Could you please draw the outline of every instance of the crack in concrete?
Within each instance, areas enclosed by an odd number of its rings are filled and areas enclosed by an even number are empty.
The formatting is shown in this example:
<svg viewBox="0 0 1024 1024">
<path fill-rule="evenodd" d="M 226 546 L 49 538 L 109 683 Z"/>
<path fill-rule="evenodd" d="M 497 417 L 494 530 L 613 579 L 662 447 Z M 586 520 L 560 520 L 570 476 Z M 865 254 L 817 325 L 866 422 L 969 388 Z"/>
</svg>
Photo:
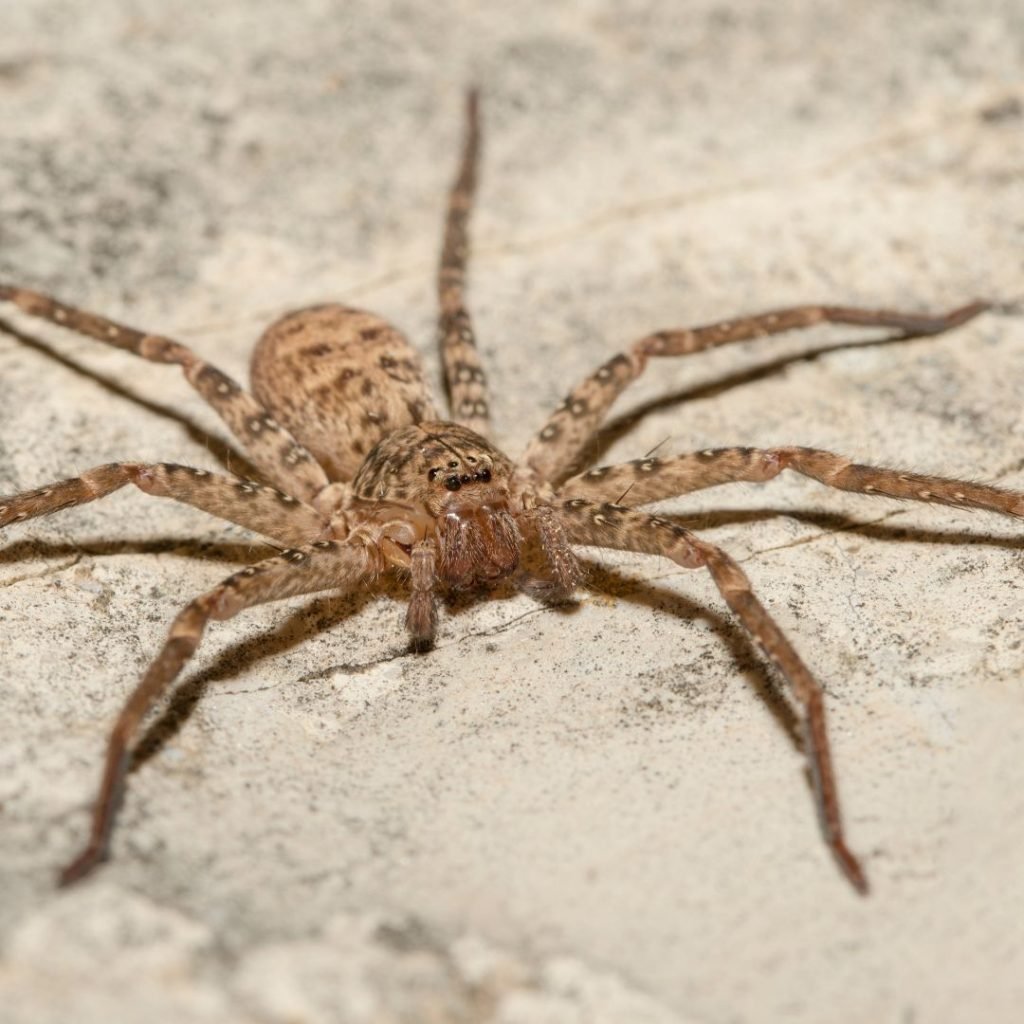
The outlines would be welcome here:
<svg viewBox="0 0 1024 1024">
<path fill-rule="evenodd" d="M 401 660 L 415 653 L 414 651 L 407 649 L 393 651 L 379 658 L 365 662 L 345 662 L 331 665 L 313 672 L 308 673 L 299 677 L 298 682 L 303 683 L 312 682 L 328 678 L 337 674 L 353 676 L 358 675 L 382 665 Z M 248 691 L 237 691 L 243 693 Z"/>
<path fill-rule="evenodd" d="M 407 647 L 390 653 L 374 660 L 360 663 L 348 662 L 336 664 L 299 677 L 299 682 L 310 682 L 327 678 L 335 674 L 358 675 L 382 665 L 412 657 L 418 656 L 419 652 Z M 510 629 L 522 620 L 554 610 L 545 606 L 531 609 L 495 626 L 482 630 L 465 633 L 449 641 L 434 646 L 433 651 L 439 651 L 460 645 L 471 640 L 498 635 Z M 258 692 L 260 691 L 235 691 L 239 693 Z"/>
<path fill-rule="evenodd" d="M 855 533 L 866 528 L 874 526 L 904 514 L 906 510 L 898 509 L 871 520 L 857 522 L 823 531 L 785 543 L 756 550 L 736 560 L 741 564 L 754 560 L 766 554 L 821 541 L 843 533 Z"/>
<path fill-rule="evenodd" d="M 904 514 L 907 510 L 899 509 L 874 519 L 852 523 L 830 530 L 825 530 L 781 544 L 755 550 L 742 557 L 734 558 L 737 563 L 744 564 L 755 560 L 766 554 L 800 546 L 819 542 L 843 533 L 856 533 Z M 692 575 L 695 570 L 683 569 L 645 577 L 641 582 L 655 582 L 660 580 Z"/>
<path fill-rule="evenodd" d="M 525 619 L 557 610 L 546 605 L 541 605 L 511 618 L 505 622 L 486 629 L 467 633 L 446 643 L 439 645 L 437 649 L 444 649 L 458 645 L 470 640 L 499 635 Z"/>
</svg>

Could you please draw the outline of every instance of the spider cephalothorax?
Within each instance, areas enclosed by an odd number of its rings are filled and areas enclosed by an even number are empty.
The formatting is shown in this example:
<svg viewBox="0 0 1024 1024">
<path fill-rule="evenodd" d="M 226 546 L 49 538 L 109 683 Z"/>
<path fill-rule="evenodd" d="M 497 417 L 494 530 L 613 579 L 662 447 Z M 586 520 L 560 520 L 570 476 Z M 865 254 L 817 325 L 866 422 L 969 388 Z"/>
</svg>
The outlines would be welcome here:
<svg viewBox="0 0 1024 1024">
<path fill-rule="evenodd" d="M 398 430 L 384 437 L 369 453 L 352 482 L 353 508 L 375 516 L 384 508 L 396 519 L 414 526 L 413 540 L 402 543 L 392 558 L 396 565 L 410 564 L 414 544 L 425 544 L 435 553 L 438 581 L 451 589 L 466 589 L 508 576 L 517 569 L 522 538 L 515 518 L 523 511 L 520 495 L 513 493 L 514 464 L 476 431 L 453 422 L 425 421 Z"/>
<path fill-rule="evenodd" d="M 526 588 L 542 596 L 569 594 L 582 578 L 574 544 L 663 555 L 683 567 L 707 569 L 727 604 L 785 682 L 801 719 L 811 779 L 826 841 L 851 884 L 865 893 L 866 876 L 843 836 L 820 687 L 754 592 L 744 572 L 725 552 L 664 516 L 647 514 L 636 507 L 714 485 L 741 481 L 764 482 L 788 468 L 839 489 L 1024 515 L 1024 495 L 987 486 L 862 465 L 830 453 L 804 447 L 711 449 L 578 472 L 574 467 L 617 396 L 640 375 L 651 358 L 675 356 L 824 322 L 890 327 L 914 335 L 942 332 L 965 322 L 987 307 L 977 302 L 939 316 L 817 305 L 792 308 L 696 328 L 658 331 L 635 342 L 574 387 L 515 462 L 490 442 L 487 388 L 465 299 L 467 223 L 475 186 L 479 134 L 476 97 L 469 97 L 466 147 L 449 202 L 439 277 L 441 350 L 452 421 L 439 420 L 416 352 L 399 331 L 373 314 L 333 304 L 296 311 L 267 328 L 253 355 L 253 395 L 179 342 L 124 326 L 33 291 L 0 283 L 0 297 L 23 311 L 157 362 L 177 364 L 244 446 L 267 483 L 170 464 L 117 463 L 97 467 L 76 477 L 0 500 L 0 527 L 97 499 L 130 483 L 149 494 L 177 499 L 258 532 L 283 547 L 282 553 L 243 569 L 188 604 L 173 621 L 168 639 L 127 702 L 111 734 L 89 842 L 61 876 L 66 884 L 90 872 L 105 857 L 132 744 L 141 722 L 193 654 L 208 623 L 268 600 L 371 583 L 382 571 L 398 570 L 411 590 L 406 624 L 417 647 L 427 647 L 436 630 L 436 592 L 465 590 L 517 574 L 525 539 L 535 538 L 546 566 L 544 579 L 524 578 Z"/>
</svg>

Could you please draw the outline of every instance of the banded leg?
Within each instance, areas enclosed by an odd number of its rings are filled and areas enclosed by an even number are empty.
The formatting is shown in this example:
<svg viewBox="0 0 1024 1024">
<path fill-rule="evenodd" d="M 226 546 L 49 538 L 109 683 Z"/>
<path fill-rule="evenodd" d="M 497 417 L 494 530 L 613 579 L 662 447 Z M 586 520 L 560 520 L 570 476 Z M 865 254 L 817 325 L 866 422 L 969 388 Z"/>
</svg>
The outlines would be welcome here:
<svg viewBox="0 0 1024 1024">
<path fill-rule="evenodd" d="M 710 348 L 826 323 L 893 328 L 903 331 L 908 337 L 941 333 L 964 323 L 988 308 L 988 303 L 975 302 L 942 315 L 910 314 L 887 310 L 872 310 L 834 306 L 802 306 L 689 329 L 660 331 L 642 338 L 601 366 L 573 390 L 527 447 L 524 460 L 543 480 L 554 481 L 565 471 L 600 424 L 618 395 L 643 372 L 649 358 L 687 355 Z"/>
<path fill-rule="evenodd" d="M 745 573 L 725 552 L 666 520 L 611 503 L 598 504 L 576 497 L 560 504 L 569 537 L 573 543 L 662 555 L 687 568 L 705 568 L 710 573 L 723 598 L 761 650 L 782 675 L 802 715 L 805 750 L 824 837 L 843 873 L 858 892 L 866 895 L 869 886 L 859 861 L 846 845 L 830 752 L 822 690 L 774 620 L 757 598 Z"/>
<path fill-rule="evenodd" d="M 410 562 L 411 586 L 412 590 L 406 616 L 406 627 L 415 646 L 426 647 L 433 642 L 436 631 L 437 617 L 435 588 L 437 583 L 436 568 L 437 554 L 435 545 L 430 541 L 421 541 L 412 546 Z"/>
<path fill-rule="evenodd" d="M 860 464 L 830 452 L 804 447 L 782 447 L 769 449 L 743 448 L 712 449 L 665 459 L 647 458 L 615 466 L 599 467 L 568 480 L 561 489 L 560 496 L 577 496 L 593 501 L 625 501 L 630 505 L 641 505 L 712 486 L 736 482 L 760 482 L 770 480 L 787 468 L 837 489 L 880 496 L 991 511 L 1010 516 L 1024 517 L 1024 494 L 986 485 Z"/>
<path fill-rule="evenodd" d="M 253 462 L 269 479 L 303 500 L 309 500 L 328 483 L 326 474 L 308 451 L 274 420 L 259 402 L 232 379 L 200 358 L 187 347 L 169 338 L 145 333 L 65 304 L 40 293 L 0 283 L 0 301 L 11 302 L 22 311 L 155 362 L 181 365 L 187 379 L 217 413 L 245 447 Z"/>
<path fill-rule="evenodd" d="M 174 464 L 113 463 L 90 469 L 78 477 L 52 483 L 40 488 L 0 499 L 0 527 L 53 513 L 104 497 L 131 483 L 148 494 L 175 499 L 288 545 L 308 543 L 323 536 L 329 528 L 327 517 L 292 496 L 256 482 Z"/>
<path fill-rule="evenodd" d="M 477 348 L 470 315 L 465 304 L 465 282 L 469 248 L 468 225 L 475 192 L 480 139 L 478 94 L 472 90 L 467 97 L 465 138 L 460 168 L 450 193 L 438 279 L 440 306 L 439 339 L 452 417 L 457 422 L 486 436 L 489 430 L 489 409 L 486 377 Z"/>
<path fill-rule="evenodd" d="M 101 784 L 93 813 L 90 837 L 82 852 L 61 872 L 60 883 L 66 886 L 86 876 L 107 857 L 110 836 L 123 791 L 131 745 L 144 718 L 158 702 L 196 650 L 209 620 L 225 620 L 254 605 L 287 597 L 348 586 L 376 568 L 369 549 L 333 541 L 319 541 L 303 548 L 289 550 L 233 574 L 212 590 L 189 603 L 174 620 L 167 640 L 120 712 L 109 739 Z"/>
</svg>

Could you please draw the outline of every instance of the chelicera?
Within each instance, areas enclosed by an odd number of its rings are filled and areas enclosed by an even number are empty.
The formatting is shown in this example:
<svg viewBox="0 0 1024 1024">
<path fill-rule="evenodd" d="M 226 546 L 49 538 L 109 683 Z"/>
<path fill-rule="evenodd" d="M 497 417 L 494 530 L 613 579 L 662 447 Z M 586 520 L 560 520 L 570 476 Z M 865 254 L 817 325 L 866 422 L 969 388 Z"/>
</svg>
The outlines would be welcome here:
<svg viewBox="0 0 1024 1024">
<path fill-rule="evenodd" d="M 974 483 L 856 464 L 842 456 L 806 447 L 720 448 L 578 471 L 587 445 L 619 394 L 655 360 L 828 322 L 894 328 L 908 336 L 939 333 L 961 325 L 987 308 L 979 301 L 940 315 L 821 305 L 800 306 L 693 328 L 662 330 L 639 339 L 576 385 L 515 461 L 490 441 L 488 391 L 466 302 L 467 228 L 475 187 L 479 145 L 478 102 L 469 95 L 464 150 L 448 204 L 439 274 L 440 341 L 450 418 L 442 419 L 426 386 L 418 354 L 397 329 L 371 313 L 333 304 L 302 309 L 270 325 L 254 350 L 250 392 L 176 340 L 134 329 L 25 288 L 0 282 L 0 299 L 29 314 L 156 362 L 175 364 L 237 437 L 264 479 L 257 481 L 171 464 L 116 463 L 0 500 L 0 526 L 7 526 L 104 497 L 129 483 L 153 496 L 173 498 L 257 532 L 282 548 L 280 553 L 244 568 L 188 603 L 173 621 L 167 640 L 124 705 L 111 731 L 88 841 L 60 877 L 64 884 L 83 878 L 105 858 L 133 744 L 143 721 L 192 657 L 210 620 L 227 620 L 253 605 L 296 595 L 368 585 L 383 573 L 398 572 L 409 582 L 407 627 L 415 647 L 428 648 L 436 630 L 438 596 L 512 578 L 543 597 L 570 595 L 583 578 L 575 547 L 582 545 L 651 554 L 709 573 L 728 606 L 782 678 L 803 726 L 804 748 L 826 843 L 850 883 L 863 894 L 868 887 L 865 871 L 845 840 L 829 746 L 822 689 L 754 591 L 744 572 L 726 552 L 666 517 L 646 513 L 641 506 L 711 486 L 772 479 L 787 468 L 841 490 L 1024 515 L 1024 495 Z M 541 574 L 528 575 L 521 564 L 528 545 L 545 563 Z"/>
</svg>

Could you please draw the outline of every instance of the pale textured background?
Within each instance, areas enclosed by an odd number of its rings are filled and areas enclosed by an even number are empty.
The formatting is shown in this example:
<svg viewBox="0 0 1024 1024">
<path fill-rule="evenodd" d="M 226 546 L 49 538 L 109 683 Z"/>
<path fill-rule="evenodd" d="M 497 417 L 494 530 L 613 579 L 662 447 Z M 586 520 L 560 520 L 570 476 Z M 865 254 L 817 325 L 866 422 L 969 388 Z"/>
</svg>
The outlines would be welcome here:
<svg viewBox="0 0 1024 1024">
<path fill-rule="evenodd" d="M 1024 989 L 1024 617 L 1020 525 L 989 516 L 868 501 L 789 479 L 710 492 L 677 504 L 737 556 L 825 685 L 851 844 L 864 855 L 875 895 L 860 901 L 839 877 L 820 840 L 800 760 L 761 666 L 705 577 L 649 558 L 615 556 L 573 614 L 539 609 L 522 596 L 469 605 L 446 617 L 432 655 L 406 655 L 398 601 L 293 600 L 215 627 L 183 681 L 185 722 L 132 778 L 110 865 L 85 886 L 58 894 L 53 875 L 82 839 L 108 725 L 180 605 L 259 552 L 244 532 L 134 492 L 5 533 L 1 549 L 0 1018 L 4 1024 L 105 1021 L 386 1022 L 933 1022 L 1018 1020 Z M 444 192 L 454 167 L 465 83 L 483 87 L 487 133 L 471 289 L 501 438 L 515 454 L 575 378 L 644 331 L 813 299 L 943 309 L 979 295 L 1020 300 L 1024 286 L 1024 7 L 1007 3 L 717 3 L 221 2 L 9 0 L 0 37 L 0 275 L 147 327 L 179 334 L 237 376 L 262 325 L 285 308 L 333 297 L 369 306 L 406 328 L 433 367 L 433 277 Z M 992 314 L 942 338 L 799 357 L 865 335 L 837 328 L 658 365 L 621 406 L 651 413 L 615 439 L 605 461 L 733 443 L 808 442 L 869 459 L 1024 487 L 1024 320 Z M 24 489 L 112 459 L 170 460 L 217 468 L 221 429 L 177 373 L 14 315 L 0 338 L 0 492 Z"/>
</svg>

